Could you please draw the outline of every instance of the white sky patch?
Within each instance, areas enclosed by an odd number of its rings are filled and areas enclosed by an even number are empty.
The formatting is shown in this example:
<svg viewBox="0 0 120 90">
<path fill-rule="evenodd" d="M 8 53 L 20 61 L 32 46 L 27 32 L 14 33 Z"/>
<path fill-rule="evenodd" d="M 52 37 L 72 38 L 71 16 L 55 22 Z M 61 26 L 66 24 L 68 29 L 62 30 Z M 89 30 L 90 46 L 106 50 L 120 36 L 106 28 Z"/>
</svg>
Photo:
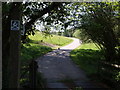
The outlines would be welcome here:
<svg viewBox="0 0 120 90">
<path fill-rule="evenodd" d="M 40 24 L 40 21 L 38 20 L 35 25 L 37 26 L 35 27 L 37 30 L 44 31 L 45 29 L 45 27 L 49 27 L 50 28 L 50 32 L 64 32 L 64 30 L 63 30 L 61 25 L 57 24 L 55 26 L 55 24 L 48 26 L 50 25 L 46 25 L 46 23 L 41 22 Z"/>
</svg>

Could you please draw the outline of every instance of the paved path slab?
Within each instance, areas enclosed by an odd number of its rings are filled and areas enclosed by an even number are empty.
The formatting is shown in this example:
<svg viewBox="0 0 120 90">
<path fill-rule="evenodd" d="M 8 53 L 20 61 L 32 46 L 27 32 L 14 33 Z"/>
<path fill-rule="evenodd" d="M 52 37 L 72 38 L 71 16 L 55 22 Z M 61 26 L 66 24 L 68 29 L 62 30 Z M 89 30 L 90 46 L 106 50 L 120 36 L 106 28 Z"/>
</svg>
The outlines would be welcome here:
<svg viewBox="0 0 120 90">
<path fill-rule="evenodd" d="M 101 87 L 97 86 L 90 81 L 87 77 L 84 71 L 79 68 L 78 67 L 78 66 L 74 64 L 69 56 L 70 51 L 74 49 L 80 45 L 81 43 L 78 39 L 72 38 L 74 41 L 70 44 L 61 48 L 59 49 L 61 50 L 55 50 L 51 52 L 50 52 L 43 56 L 37 59 L 39 68 L 38 67 L 38 71 L 42 73 L 44 77 L 47 81 L 47 88 L 68 88 L 66 87 L 70 88 L 67 86 L 64 85 L 66 84 L 60 83 L 60 81 L 65 80 L 73 80 L 76 85 L 76 87 L 80 87 L 78 86 L 85 88 L 98 88 L 96 87 L 100 88 Z"/>
</svg>

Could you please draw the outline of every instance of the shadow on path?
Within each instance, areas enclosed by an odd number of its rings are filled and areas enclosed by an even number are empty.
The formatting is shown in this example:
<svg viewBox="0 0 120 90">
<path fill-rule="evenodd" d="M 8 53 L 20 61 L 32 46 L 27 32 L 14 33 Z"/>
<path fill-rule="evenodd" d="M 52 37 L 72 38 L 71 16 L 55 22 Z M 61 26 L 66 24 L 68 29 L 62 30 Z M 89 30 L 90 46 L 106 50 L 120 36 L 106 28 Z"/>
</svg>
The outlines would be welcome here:
<svg viewBox="0 0 120 90">
<path fill-rule="evenodd" d="M 58 50 L 55 50 L 51 52 L 48 53 L 42 57 L 41 57 L 37 59 L 38 65 L 39 66 L 38 71 L 42 73 L 44 77 L 47 81 L 47 88 L 70 88 L 70 86 L 65 84 L 65 83 L 59 82 L 62 81 L 68 80 L 68 83 L 72 82 L 72 85 L 74 82 L 74 87 L 80 87 L 88 89 L 89 88 L 101 88 L 101 87 L 90 81 L 87 77 L 84 71 L 79 68 L 78 67 L 78 66 L 73 63 L 69 56 L 69 54 L 72 49 L 62 49 Z"/>
</svg>

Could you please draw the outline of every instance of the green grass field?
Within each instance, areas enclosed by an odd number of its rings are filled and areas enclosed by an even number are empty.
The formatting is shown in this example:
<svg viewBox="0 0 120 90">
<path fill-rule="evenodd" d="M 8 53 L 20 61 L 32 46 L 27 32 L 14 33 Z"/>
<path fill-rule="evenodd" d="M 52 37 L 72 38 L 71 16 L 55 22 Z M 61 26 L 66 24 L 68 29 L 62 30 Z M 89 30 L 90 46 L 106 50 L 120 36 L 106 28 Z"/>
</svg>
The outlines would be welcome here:
<svg viewBox="0 0 120 90">
<path fill-rule="evenodd" d="M 71 53 L 71 57 L 73 61 L 74 62 L 81 68 L 86 71 L 87 75 L 89 75 L 97 73 L 97 69 L 98 61 L 102 59 L 104 59 L 102 52 L 101 52 L 97 46 L 94 45 L 96 44 L 90 43 L 86 43 L 88 44 L 83 44 L 79 47 L 76 49 L 72 51 L 71 51 L 70 55 Z"/>
<path fill-rule="evenodd" d="M 90 49 L 95 50 L 99 50 L 99 48 L 93 43 L 88 43 L 80 45 L 77 49 Z"/>
<path fill-rule="evenodd" d="M 33 36 L 29 36 L 29 38 L 35 42 L 39 42 L 39 41 L 43 40 L 43 42 L 45 42 L 56 45 L 60 46 L 64 46 L 72 42 L 73 40 L 63 36 L 59 36 L 53 35 L 51 36 L 53 37 L 49 36 L 44 37 L 46 36 L 42 33 L 38 31 L 37 31 L 35 35 Z"/>
</svg>

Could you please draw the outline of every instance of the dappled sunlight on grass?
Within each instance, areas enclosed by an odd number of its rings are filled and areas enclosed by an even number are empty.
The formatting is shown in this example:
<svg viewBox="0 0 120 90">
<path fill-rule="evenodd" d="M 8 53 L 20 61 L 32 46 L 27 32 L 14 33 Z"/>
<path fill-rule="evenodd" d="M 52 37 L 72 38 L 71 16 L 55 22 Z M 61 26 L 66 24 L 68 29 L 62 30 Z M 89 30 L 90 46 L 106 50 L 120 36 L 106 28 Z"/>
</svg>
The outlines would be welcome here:
<svg viewBox="0 0 120 90">
<path fill-rule="evenodd" d="M 74 62 L 81 68 L 86 71 L 86 72 L 88 75 L 92 74 L 97 73 L 98 69 L 97 71 L 98 63 L 99 61 L 104 59 L 103 52 L 99 50 L 100 49 L 96 46 L 94 45 L 96 44 L 90 43 L 86 43 L 88 44 L 83 44 L 79 47 L 71 52 L 71 57 L 73 61 Z"/>
<path fill-rule="evenodd" d="M 118 84 L 120 81 L 120 79 L 119 68 L 117 68 L 110 65 L 112 64 L 107 64 L 105 63 L 105 59 L 103 50 L 98 49 L 94 44 L 90 43 L 86 44 L 83 44 L 78 48 L 72 51 L 71 52 L 70 54 L 73 61 L 75 63 L 82 69 L 83 69 L 90 78 L 90 79 L 95 81 L 104 83 L 104 84 L 109 86 L 112 87 L 112 85 L 117 86 L 115 87 L 119 87 L 119 84 Z"/>
<path fill-rule="evenodd" d="M 104 58 L 102 54 L 99 50 L 85 49 L 79 49 L 77 50 L 73 50 L 71 53 L 71 57 L 74 62 L 80 67 L 85 70 L 88 75 L 92 73 L 96 73 L 97 71 L 97 69 L 98 61 Z"/>
</svg>

